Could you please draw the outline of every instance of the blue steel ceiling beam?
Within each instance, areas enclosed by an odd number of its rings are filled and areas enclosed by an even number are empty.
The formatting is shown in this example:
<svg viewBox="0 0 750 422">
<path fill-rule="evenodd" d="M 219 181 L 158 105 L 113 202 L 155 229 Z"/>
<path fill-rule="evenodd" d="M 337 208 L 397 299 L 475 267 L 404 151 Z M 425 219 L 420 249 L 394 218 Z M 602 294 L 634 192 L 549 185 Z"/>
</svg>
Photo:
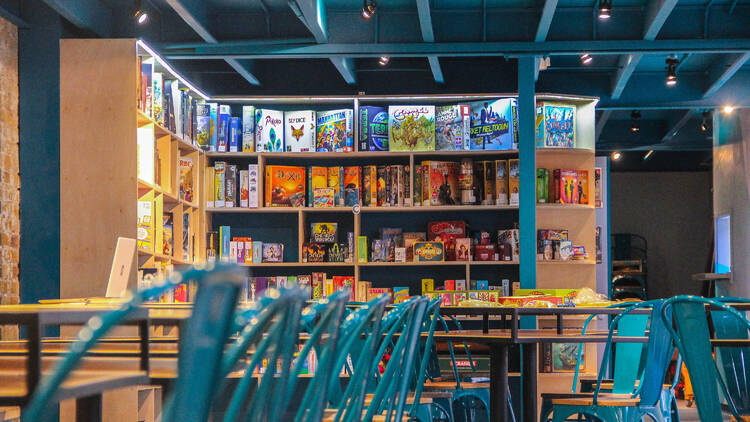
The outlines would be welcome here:
<svg viewBox="0 0 750 422">
<path fill-rule="evenodd" d="M 554 16 L 555 10 L 557 7 L 558 0 L 545 0 L 545 2 L 539 22 L 537 27 L 537 31 L 535 37 L 535 42 L 541 42 L 546 40 Z M 540 63 L 541 58 L 538 58 L 535 63 L 535 68 L 534 70 L 535 82 L 538 78 L 540 67 Z"/>
<path fill-rule="evenodd" d="M 78 28 L 90 31 L 102 37 L 109 36 L 113 27 L 113 15 L 112 11 L 97 0 L 43 0 L 47 5 Z"/>
<path fill-rule="evenodd" d="M 429 0 L 416 0 L 419 20 L 423 41 L 429 43 L 434 43 L 435 40 L 430 8 Z M 437 56 L 428 56 L 429 65 L 432 71 L 435 82 L 442 84 L 445 82 L 442 71 L 440 67 L 439 61 Z"/>
<path fill-rule="evenodd" d="M 655 40 L 659 32 L 676 5 L 678 0 L 651 0 L 646 11 L 643 40 Z M 618 64 L 619 69 L 613 83 L 612 96 L 615 100 L 620 97 L 634 71 L 643 56 L 635 54 L 628 57 L 620 57 Z"/>
<path fill-rule="evenodd" d="M 595 142 L 598 142 L 601 134 L 613 110 L 602 110 L 600 117 L 596 120 L 595 133 Z"/>
<path fill-rule="evenodd" d="M 731 79 L 750 58 L 750 51 L 742 54 L 735 54 L 727 56 L 721 58 L 711 66 L 708 72 L 708 83 L 703 95 L 704 99 L 710 97 L 716 93 L 725 83 Z"/>
<path fill-rule="evenodd" d="M 325 5 L 322 0 L 289 0 L 288 4 L 295 14 L 311 33 L 319 45 L 328 45 L 328 37 Z M 349 57 L 339 56 L 341 57 L 328 57 L 334 66 L 341 75 L 348 85 L 356 84 L 356 77 L 353 60 Z"/>
<path fill-rule="evenodd" d="M 389 43 L 337 43 L 293 45 L 258 45 L 253 42 L 244 43 L 240 42 L 196 44 L 194 48 L 185 48 L 184 44 L 174 50 L 168 45 L 164 45 L 165 56 L 171 59 L 204 59 L 213 60 L 223 58 L 254 59 L 324 58 L 339 57 L 378 57 L 385 54 L 394 57 L 420 57 L 433 55 L 451 57 L 504 57 L 578 55 L 583 51 L 599 55 L 644 54 L 653 54 L 657 55 L 691 53 L 707 54 L 712 53 L 750 53 L 750 39 L 721 39 L 689 40 L 611 40 L 577 41 L 513 42 L 483 42 Z"/>
<path fill-rule="evenodd" d="M 206 42 L 212 44 L 218 43 L 218 41 L 210 32 L 207 26 L 208 18 L 208 11 L 203 0 L 166 0 L 170 7 Z M 260 85 L 260 81 L 251 73 L 251 64 L 248 62 L 242 63 L 236 58 L 224 58 L 227 64 L 250 83 L 253 85 Z"/>
<path fill-rule="evenodd" d="M 694 115 L 697 111 L 692 109 L 684 112 L 684 113 L 666 133 L 661 139 L 661 143 L 666 143 L 676 137 L 679 132 L 685 125 Z"/>
<path fill-rule="evenodd" d="M 18 14 L 5 7 L 4 5 L 0 5 L 0 17 L 1 17 L 10 22 L 14 25 L 19 28 L 23 28 L 24 29 L 29 27 L 29 24 L 24 20 L 18 16 Z"/>
</svg>

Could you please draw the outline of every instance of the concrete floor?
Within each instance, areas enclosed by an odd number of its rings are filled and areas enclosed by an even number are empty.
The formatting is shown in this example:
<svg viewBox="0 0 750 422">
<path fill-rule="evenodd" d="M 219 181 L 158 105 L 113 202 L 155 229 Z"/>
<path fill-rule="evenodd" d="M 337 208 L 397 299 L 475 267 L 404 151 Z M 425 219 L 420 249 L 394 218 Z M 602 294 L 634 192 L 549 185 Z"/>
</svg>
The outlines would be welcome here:
<svg viewBox="0 0 750 422">
<path fill-rule="evenodd" d="M 691 407 L 687 407 L 685 400 L 678 400 L 678 407 L 680 411 L 680 422 L 685 422 L 700 421 L 695 404 Z M 729 421 L 731 420 L 730 416 L 725 414 L 724 420 Z"/>
</svg>

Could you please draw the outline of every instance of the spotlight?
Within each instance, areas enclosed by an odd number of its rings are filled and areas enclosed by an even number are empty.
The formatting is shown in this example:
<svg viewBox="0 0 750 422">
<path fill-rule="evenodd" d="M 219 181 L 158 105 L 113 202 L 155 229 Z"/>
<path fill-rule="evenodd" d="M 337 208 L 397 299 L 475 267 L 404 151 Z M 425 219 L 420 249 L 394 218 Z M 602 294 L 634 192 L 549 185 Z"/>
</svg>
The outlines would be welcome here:
<svg viewBox="0 0 750 422">
<path fill-rule="evenodd" d="M 370 19 L 375 13 L 376 9 L 376 5 L 374 0 L 363 0 L 363 7 L 361 11 L 361 16 L 365 19 Z"/>
<path fill-rule="evenodd" d="M 149 17 L 148 12 L 141 7 L 141 0 L 135 0 L 133 9 L 132 13 L 133 17 L 137 23 L 137 24 L 142 25 L 148 21 Z"/>
<path fill-rule="evenodd" d="M 650 150 L 644 155 L 643 160 L 645 161 L 647 160 L 653 155 L 654 151 L 655 150 Z"/>
<path fill-rule="evenodd" d="M 380 66 L 386 66 L 389 62 L 390 59 L 389 56 L 381 56 L 378 62 Z"/>
<path fill-rule="evenodd" d="M 702 114 L 702 119 L 701 123 L 700 128 L 702 132 L 706 132 L 709 128 L 709 124 L 710 112 L 706 111 L 705 110 Z"/>
<path fill-rule="evenodd" d="M 733 112 L 734 108 L 734 107 L 730 105 L 727 105 L 723 107 L 723 111 L 725 114 L 729 114 Z"/>
<path fill-rule="evenodd" d="M 631 114 L 631 130 L 634 134 L 640 131 L 640 123 L 641 115 L 640 111 L 636 110 L 633 110 Z"/>
<path fill-rule="evenodd" d="M 598 15 L 600 20 L 607 20 L 611 17 L 612 5 L 612 0 L 600 0 L 599 4 Z"/>
<path fill-rule="evenodd" d="M 592 62 L 593 58 L 590 54 L 586 53 L 585 53 L 580 56 L 580 58 L 582 63 L 584 64 L 588 64 Z"/>
<path fill-rule="evenodd" d="M 671 87 L 677 85 L 677 77 L 676 72 L 679 61 L 676 57 L 671 56 L 666 59 L 667 72 L 666 85 Z"/>
<path fill-rule="evenodd" d="M 612 160 L 619 161 L 622 156 L 621 152 L 617 151 L 614 151 L 611 155 Z"/>
</svg>

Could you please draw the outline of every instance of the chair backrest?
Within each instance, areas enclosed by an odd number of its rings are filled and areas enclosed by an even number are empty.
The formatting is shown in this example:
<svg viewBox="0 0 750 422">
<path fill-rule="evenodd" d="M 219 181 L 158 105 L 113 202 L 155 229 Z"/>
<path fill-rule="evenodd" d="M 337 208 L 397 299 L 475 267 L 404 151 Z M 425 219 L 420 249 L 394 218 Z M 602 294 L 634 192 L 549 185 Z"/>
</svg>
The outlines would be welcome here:
<svg viewBox="0 0 750 422">
<path fill-rule="evenodd" d="M 51 416 L 50 408 L 57 390 L 70 373 L 74 370 L 88 351 L 110 330 L 145 301 L 155 298 L 180 284 L 190 281 L 197 281 L 198 287 L 193 312 L 182 332 L 203 341 L 199 344 L 180 344 L 180 377 L 193 379 L 193 384 L 178 382 L 175 392 L 183 395 L 179 402 L 188 397 L 192 400 L 188 417 L 180 419 L 185 422 L 205 420 L 217 384 L 215 380 L 220 354 L 228 337 L 233 312 L 236 306 L 241 284 L 244 280 L 245 272 L 240 266 L 217 263 L 208 265 L 204 268 L 195 268 L 182 272 L 175 272 L 166 279 L 158 281 L 150 288 L 126 294 L 125 301 L 116 309 L 91 318 L 79 332 L 76 339 L 65 356 L 53 369 L 51 374 L 43 378 L 32 396 L 31 400 L 22 413 L 22 421 L 37 422 L 48 420 Z M 188 366 L 187 362 L 201 361 L 195 355 L 207 356 L 206 361 L 195 367 Z M 168 418 L 165 408 L 163 422 L 175 420 Z"/>
<path fill-rule="evenodd" d="M 739 339 L 747 338 L 747 331 L 750 327 L 750 323 L 740 312 L 718 300 L 694 296 L 677 296 L 667 300 L 662 315 L 666 322 L 671 316 L 675 327 L 667 324 L 668 329 L 679 349 L 688 371 L 698 409 L 700 420 L 723 420 L 722 411 L 719 396 L 720 388 L 729 405 L 729 409 L 737 420 L 741 420 L 734 389 L 728 388 L 727 382 L 714 359 L 708 322 L 706 305 L 710 306 L 714 312 L 720 311 L 725 313 L 721 318 L 732 318 L 740 327 L 744 327 L 745 335 L 740 335 Z M 739 327 L 734 327 L 725 331 L 727 334 L 733 331 L 737 332 Z M 728 321 L 723 321 L 718 324 L 725 326 L 729 325 Z"/>
<path fill-rule="evenodd" d="M 601 385 L 609 360 L 609 353 L 612 348 L 612 339 L 614 335 L 614 330 L 618 329 L 618 335 L 625 336 L 630 329 L 634 333 L 641 333 L 638 319 L 631 320 L 632 326 L 627 324 L 623 326 L 623 332 L 619 333 L 619 324 L 623 321 L 637 315 L 631 314 L 635 309 L 651 308 L 653 312 L 648 316 L 649 324 L 649 333 L 645 351 L 645 355 L 643 359 L 645 363 L 637 390 L 635 389 L 634 380 L 628 392 L 636 391 L 633 396 L 640 396 L 640 405 L 645 406 L 655 406 L 660 397 L 663 383 L 674 348 L 671 339 L 663 321 L 659 316 L 663 305 L 663 300 L 659 299 L 635 304 L 619 313 L 613 320 L 609 327 L 609 333 L 599 373 L 594 396 L 594 404 L 596 404 Z"/>
<path fill-rule="evenodd" d="M 407 307 L 403 317 L 398 320 L 394 327 L 400 328 L 400 334 L 393 348 L 391 356 L 379 381 L 369 407 L 363 420 L 370 421 L 377 414 L 385 412 L 385 420 L 399 422 L 402 418 L 407 399 L 407 393 L 411 383 L 417 355 L 418 342 L 421 336 L 421 328 L 423 324 L 423 319 L 429 304 L 429 299 L 425 297 L 417 297 L 407 302 Z M 382 356 L 385 347 L 390 341 L 387 334 L 376 356 Z"/>
<path fill-rule="evenodd" d="M 245 324 L 235 342 L 231 344 L 222 358 L 221 369 L 221 382 L 250 347 L 254 347 L 252 358 L 244 367 L 245 372 L 232 392 L 223 421 L 236 421 L 244 409 L 248 414 L 247 420 L 262 420 L 269 414 L 276 414 L 285 410 L 289 399 L 284 390 L 291 377 L 291 366 L 294 345 L 298 338 L 301 309 L 307 295 L 300 289 L 286 289 L 282 290 L 268 289 L 251 309 L 235 317 L 236 326 Z M 255 371 L 266 362 L 266 369 L 257 383 Z M 281 365 L 282 371 L 277 374 L 277 363 Z M 257 387 L 251 395 L 250 391 L 253 387 Z"/>
<path fill-rule="evenodd" d="M 720 373 L 725 381 L 729 394 L 733 398 L 738 412 L 742 414 L 750 414 L 750 372 L 750 347 L 715 347 L 716 359 Z M 712 310 L 710 313 L 715 339 L 748 339 L 748 331 L 744 324 L 728 312 L 721 310 Z M 720 297 L 716 299 L 724 303 L 748 302 L 748 299 Z"/>
</svg>

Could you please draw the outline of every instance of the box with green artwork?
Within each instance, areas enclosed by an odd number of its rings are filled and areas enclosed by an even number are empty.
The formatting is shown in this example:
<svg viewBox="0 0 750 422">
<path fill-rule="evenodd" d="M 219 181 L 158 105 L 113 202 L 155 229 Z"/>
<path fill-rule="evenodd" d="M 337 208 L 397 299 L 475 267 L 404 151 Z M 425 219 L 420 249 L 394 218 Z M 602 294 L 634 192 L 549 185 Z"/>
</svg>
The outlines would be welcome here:
<svg viewBox="0 0 750 422">
<path fill-rule="evenodd" d="M 389 139 L 389 151 L 435 151 L 435 106 L 429 105 L 396 105 L 388 107 L 389 121 L 389 127 L 388 131 Z"/>
</svg>

